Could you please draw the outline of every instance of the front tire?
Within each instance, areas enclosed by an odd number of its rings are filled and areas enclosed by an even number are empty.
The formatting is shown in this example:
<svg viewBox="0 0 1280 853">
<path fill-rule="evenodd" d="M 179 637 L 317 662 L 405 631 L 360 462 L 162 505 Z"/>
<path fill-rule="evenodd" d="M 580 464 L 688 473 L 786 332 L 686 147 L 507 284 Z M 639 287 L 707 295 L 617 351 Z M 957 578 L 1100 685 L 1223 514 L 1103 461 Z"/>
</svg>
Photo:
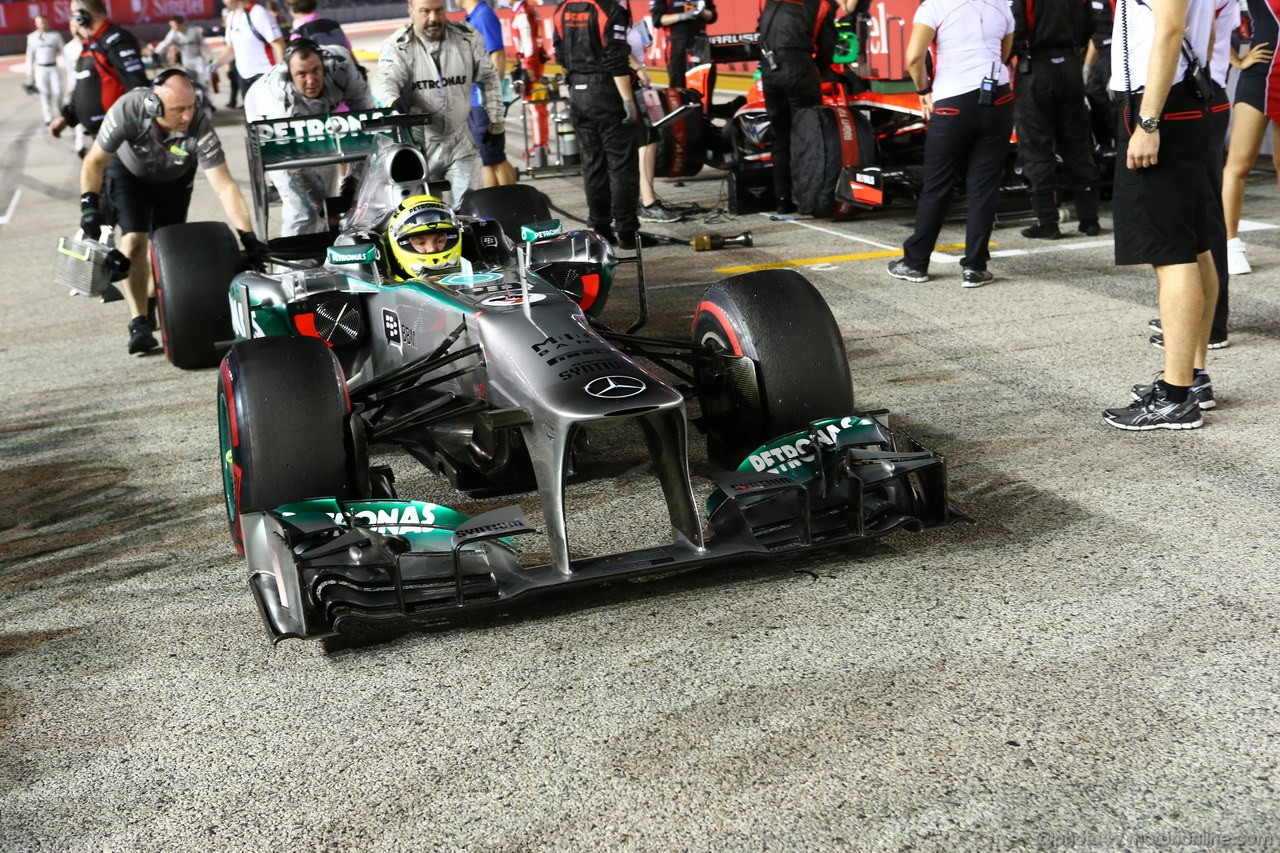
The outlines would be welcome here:
<svg viewBox="0 0 1280 853">
<path fill-rule="evenodd" d="M 224 350 L 217 344 L 234 339 L 228 291 L 232 278 L 243 269 L 242 256 L 235 237 L 224 223 L 198 222 L 166 226 L 153 233 L 151 252 L 160 326 L 166 356 L 173 365 L 185 370 L 218 366 Z"/>
<path fill-rule="evenodd" d="M 723 369 L 704 371 L 697 379 L 711 461 L 725 469 L 736 468 L 745 456 L 771 438 L 805 428 L 811 421 L 850 414 L 855 406 L 852 382 L 842 336 L 828 305 L 811 283 L 796 271 L 783 269 L 760 271 L 732 277 L 707 288 L 696 310 L 692 327 L 693 342 L 730 356 L 748 358 L 755 371 L 736 370 L 729 359 Z"/>
<path fill-rule="evenodd" d="M 243 551 L 242 514 L 311 498 L 330 497 L 341 499 L 359 498 L 358 475 L 368 469 L 362 442 L 355 440 L 349 423 L 350 408 L 341 366 L 326 345 L 316 338 L 268 337 L 241 342 L 233 346 L 223 361 L 218 389 L 218 409 L 224 489 L 230 531 L 238 550 Z"/>
</svg>

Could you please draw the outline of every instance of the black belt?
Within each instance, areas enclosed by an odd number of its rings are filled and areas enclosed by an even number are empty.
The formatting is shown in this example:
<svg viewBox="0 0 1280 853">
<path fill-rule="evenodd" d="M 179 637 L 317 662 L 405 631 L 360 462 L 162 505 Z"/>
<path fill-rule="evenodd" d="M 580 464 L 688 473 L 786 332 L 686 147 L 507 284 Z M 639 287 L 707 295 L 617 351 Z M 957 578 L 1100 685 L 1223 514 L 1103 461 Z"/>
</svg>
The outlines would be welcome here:
<svg viewBox="0 0 1280 853">
<path fill-rule="evenodd" d="M 56 67 L 56 62 L 52 63 L 36 63 L 40 67 Z"/>
</svg>

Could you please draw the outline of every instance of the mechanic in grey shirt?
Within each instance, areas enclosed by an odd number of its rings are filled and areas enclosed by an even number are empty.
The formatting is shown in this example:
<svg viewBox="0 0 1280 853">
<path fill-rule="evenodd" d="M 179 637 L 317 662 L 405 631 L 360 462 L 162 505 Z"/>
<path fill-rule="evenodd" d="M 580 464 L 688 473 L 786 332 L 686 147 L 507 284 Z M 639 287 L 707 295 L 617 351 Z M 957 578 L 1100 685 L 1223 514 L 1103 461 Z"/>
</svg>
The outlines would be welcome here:
<svg viewBox="0 0 1280 853">
<path fill-rule="evenodd" d="M 106 222 L 100 197 L 104 189 L 122 233 L 121 248 L 132 264 L 123 292 L 131 313 L 129 353 L 143 354 L 158 347 L 148 315 L 148 299 L 154 296 L 147 260 L 149 235 L 154 229 L 186 221 L 198 161 L 250 255 L 261 256 L 266 249 L 254 236 L 246 202 L 228 169 L 220 140 L 212 126 L 211 116 L 189 77 L 182 70 L 171 69 L 158 76 L 150 87 L 139 87 L 122 95 L 109 110 L 81 169 L 81 226 L 88 238 L 95 240 Z"/>
<path fill-rule="evenodd" d="M 245 115 L 248 122 L 299 116 L 322 115 L 334 112 L 343 104 L 352 111 L 367 110 L 375 107 L 368 85 L 347 48 L 335 45 L 320 45 L 308 39 L 295 39 L 286 46 L 283 61 L 256 81 L 245 95 Z M 279 193 L 283 207 L 282 237 L 328 231 L 329 226 L 324 215 L 324 200 L 335 193 L 338 174 L 337 165 L 308 168 L 270 171 L 266 174 Z"/>
<path fill-rule="evenodd" d="M 419 134 L 428 166 L 428 180 L 448 179 L 455 205 L 470 187 L 479 156 L 468 127 L 473 84 L 480 87 L 491 135 L 503 134 L 505 110 L 497 74 L 481 35 L 468 25 L 447 21 L 445 0 L 409 0 L 408 6 L 411 22 L 392 33 L 382 44 L 378 68 L 371 85 L 378 104 L 405 113 L 430 114 L 432 122 Z"/>
</svg>

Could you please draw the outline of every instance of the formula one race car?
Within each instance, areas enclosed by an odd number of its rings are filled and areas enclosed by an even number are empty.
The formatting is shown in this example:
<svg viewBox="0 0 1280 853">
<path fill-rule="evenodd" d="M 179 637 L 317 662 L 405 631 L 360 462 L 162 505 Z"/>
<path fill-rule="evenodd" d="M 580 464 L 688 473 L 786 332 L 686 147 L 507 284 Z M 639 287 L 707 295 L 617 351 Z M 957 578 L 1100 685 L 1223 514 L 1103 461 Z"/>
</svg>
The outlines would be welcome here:
<svg viewBox="0 0 1280 853">
<path fill-rule="evenodd" d="M 786 556 L 887 534 L 901 527 L 915 532 L 966 518 L 949 504 L 944 459 L 887 426 L 885 413 L 855 413 L 849 368 L 838 326 L 818 291 L 794 270 L 771 270 L 735 276 L 709 286 L 696 303 L 689 340 L 636 335 L 645 315 L 642 257 L 622 258 L 592 231 L 563 231 L 549 216 L 546 199 L 526 184 L 483 190 L 467 195 L 457 215 L 430 220 L 458 243 L 433 244 L 446 268 L 404 269 L 400 226 L 428 208 L 425 162 L 416 147 L 378 138 L 353 206 L 324 254 L 281 273 L 242 272 L 230 280 L 229 299 L 237 341 L 222 362 L 217 394 L 223 480 L 231 534 L 247 562 L 253 590 L 271 639 L 377 634 L 389 628 L 449 622 L 468 614 L 501 611 L 534 594 L 745 558 Z M 668 543 L 623 553 L 577 556 L 566 532 L 565 488 L 568 481 L 594 475 L 582 460 L 583 434 L 638 424 L 665 500 L 671 530 Z M 390 468 L 369 464 L 369 445 L 395 444 L 464 493 L 481 497 L 537 492 L 548 546 L 540 560 L 523 559 L 514 542 L 534 530 L 518 508 L 502 507 L 471 518 L 442 505 L 398 497 Z M 200 223 L 157 234 L 158 268 L 177 269 L 171 254 L 182 247 L 184 276 L 163 282 L 169 292 L 227 291 L 225 254 L 232 248 Z M 640 317 L 621 332 L 601 320 L 619 269 L 635 264 Z M 706 436 L 714 486 L 701 502 L 694 497 L 687 439 L 691 422 Z"/>
</svg>

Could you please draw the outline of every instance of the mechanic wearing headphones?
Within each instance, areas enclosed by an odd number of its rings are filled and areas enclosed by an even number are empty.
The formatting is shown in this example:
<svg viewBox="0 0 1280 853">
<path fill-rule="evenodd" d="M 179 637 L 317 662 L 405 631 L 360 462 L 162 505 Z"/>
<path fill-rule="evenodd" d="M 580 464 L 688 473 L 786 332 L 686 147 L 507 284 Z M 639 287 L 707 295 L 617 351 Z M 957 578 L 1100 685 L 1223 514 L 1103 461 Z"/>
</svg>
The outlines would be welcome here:
<svg viewBox="0 0 1280 853">
<path fill-rule="evenodd" d="M 147 252 L 150 232 L 164 226 L 186 222 L 197 162 L 201 165 L 250 256 L 264 255 L 265 247 L 253 234 L 247 205 L 225 162 L 225 156 L 208 111 L 186 73 L 176 69 L 162 73 L 150 87 L 134 89 L 122 96 L 108 111 L 97 138 L 81 168 L 81 227 L 87 236 L 95 238 L 106 223 L 99 193 L 105 191 L 122 233 L 121 248 L 132 264 L 123 292 L 131 313 L 128 352 L 142 355 L 158 346 L 148 314 L 149 295 Z"/>
<path fill-rule="evenodd" d="M 76 82 L 69 100 L 49 126 L 52 135 L 57 138 L 69 126 L 82 125 L 88 137 L 96 134 L 108 109 L 130 88 L 148 85 L 137 40 L 129 31 L 109 22 L 103 0 L 75 0 L 71 5 L 71 18 L 81 37 L 82 51 L 76 65 Z"/>
<path fill-rule="evenodd" d="M 718 18 L 714 0 L 650 0 L 650 13 L 655 26 L 668 29 L 668 63 L 669 87 L 684 89 L 689 55 L 694 48 L 695 40 L 706 37 L 708 24 L 715 23 Z"/>
<path fill-rule="evenodd" d="M 396 30 L 382 43 L 379 64 L 370 88 L 378 104 L 401 112 L 430 115 L 430 124 L 414 133 L 420 139 L 427 164 L 427 180 L 448 179 L 453 199 L 459 201 L 469 188 L 479 155 L 469 131 L 473 83 L 480 87 L 489 121 L 488 132 L 493 136 L 503 135 L 505 111 L 498 77 L 481 35 L 466 25 L 447 21 L 445 0 L 410 0 L 407 8 L 412 22 Z"/>
<path fill-rule="evenodd" d="M 627 7 L 613 0 L 564 0 L 555 13 L 555 51 L 559 62 L 564 68 L 570 92 L 570 118 L 581 149 L 585 192 L 588 205 L 588 226 L 611 243 L 616 241 L 624 249 L 634 249 L 638 238 L 639 176 L 635 126 L 639 117 L 632 88 L 627 35 L 631 20 Z M 610 220 L 617 228 L 616 237 Z"/>
<path fill-rule="evenodd" d="M 398 282 L 436 274 L 458 266 L 461 256 L 461 231 L 452 210 L 439 199 L 428 195 L 412 196 L 402 202 L 389 219 L 386 239 L 391 277 Z"/>
<path fill-rule="evenodd" d="M 290 41 L 285 49 L 283 61 L 253 84 L 246 95 L 244 106 L 247 122 L 332 113 L 343 102 L 353 111 L 373 109 L 375 105 L 368 86 L 348 51 L 338 45 L 320 45 L 308 39 Z M 337 188 L 338 166 L 269 171 L 267 175 L 279 193 L 283 206 L 282 237 L 327 231 L 329 226 L 324 216 L 324 202 Z"/>
<path fill-rule="evenodd" d="M 776 209 L 779 214 L 794 214 L 797 209 L 792 199 L 791 132 L 793 116 L 802 109 L 819 106 L 822 102 L 819 68 L 831 65 L 836 45 L 835 16 L 837 8 L 833 0 L 766 0 L 758 21 L 762 60 L 759 64 L 762 87 L 773 139 L 771 153 Z"/>
</svg>

